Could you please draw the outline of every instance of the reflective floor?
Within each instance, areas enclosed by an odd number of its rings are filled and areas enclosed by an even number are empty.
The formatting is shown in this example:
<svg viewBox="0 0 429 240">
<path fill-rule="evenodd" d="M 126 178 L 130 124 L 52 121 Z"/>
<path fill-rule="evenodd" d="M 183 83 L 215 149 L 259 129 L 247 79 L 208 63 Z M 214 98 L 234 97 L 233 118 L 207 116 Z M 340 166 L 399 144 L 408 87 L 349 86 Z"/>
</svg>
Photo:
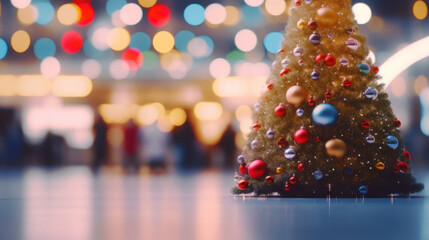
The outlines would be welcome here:
<svg viewBox="0 0 429 240">
<path fill-rule="evenodd" d="M 160 240 L 167 239 L 194 239 L 201 240 L 220 239 L 245 240 L 275 239 L 429 239 L 429 198 L 374 199 L 271 199 L 233 197 L 230 193 L 230 189 L 234 184 L 231 173 L 208 172 L 185 176 L 125 176 L 113 171 L 94 176 L 86 167 L 73 167 L 54 170 L 33 169 L 0 171 L 0 239 L 56 240 L 117 239 L 123 240 L 140 239 Z M 429 175 L 423 174 L 416 176 L 429 187 Z M 429 196 L 427 189 L 422 195 Z"/>
</svg>

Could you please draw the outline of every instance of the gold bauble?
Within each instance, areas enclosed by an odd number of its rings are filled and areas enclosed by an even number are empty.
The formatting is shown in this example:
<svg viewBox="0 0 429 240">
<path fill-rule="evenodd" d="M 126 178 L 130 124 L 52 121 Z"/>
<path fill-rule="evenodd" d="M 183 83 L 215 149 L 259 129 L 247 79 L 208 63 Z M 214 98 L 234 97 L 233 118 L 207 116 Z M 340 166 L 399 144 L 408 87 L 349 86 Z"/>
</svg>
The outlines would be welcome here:
<svg viewBox="0 0 429 240">
<path fill-rule="evenodd" d="M 307 22 L 303 20 L 299 20 L 297 24 L 297 28 L 301 30 L 302 30 L 307 27 Z"/>
<path fill-rule="evenodd" d="M 337 139 L 330 139 L 325 145 L 326 151 L 328 155 L 332 157 L 336 157 L 338 159 L 342 159 L 344 156 L 346 152 L 346 145 L 343 140 Z"/>
<path fill-rule="evenodd" d="M 283 168 L 282 167 L 278 167 L 276 170 L 277 175 L 278 174 L 282 174 L 283 172 Z"/>
<path fill-rule="evenodd" d="M 384 170 L 385 168 L 385 164 L 383 162 L 379 162 L 375 165 L 376 169 L 380 170 Z"/>
<path fill-rule="evenodd" d="M 296 106 L 300 105 L 305 102 L 307 101 L 309 93 L 308 92 L 306 89 L 300 86 L 294 86 L 290 88 L 289 88 L 286 94 L 286 99 L 289 104 Z"/>
<path fill-rule="evenodd" d="M 327 7 L 324 7 L 317 10 L 317 14 L 316 19 L 318 26 L 325 27 L 325 26 L 328 27 L 338 24 L 338 16 L 337 12 L 332 9 Z"/>
</svg>

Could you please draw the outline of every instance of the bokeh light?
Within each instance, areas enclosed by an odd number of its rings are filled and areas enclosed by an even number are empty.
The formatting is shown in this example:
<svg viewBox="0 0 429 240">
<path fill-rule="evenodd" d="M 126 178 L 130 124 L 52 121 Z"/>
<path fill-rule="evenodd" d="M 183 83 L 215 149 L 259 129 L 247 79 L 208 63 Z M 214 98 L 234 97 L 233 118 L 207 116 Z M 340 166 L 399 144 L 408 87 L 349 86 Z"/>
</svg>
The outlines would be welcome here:
<svg viewBox="0 0 429 240">
<path fill-rule="evenodd" d="M 55 15 L 55 10 L 53 6 L 48 2 L 37 2 L 33 4 L 37 9 L 38 11 L 38 16 L 36 22 L 37 24 L 42 25 L 46 25 L 48 24 L 54 19 Z"/>
<path fill-rule="evenodd" d="M 148 19 L 151 24 L 156 27 L 161 27 L 165 25 L 169 22 L 170 18 L 170 10 L 166 6 L 161 4 L 157 4 L 149 9 L 148 14 Z"/>
<path fill-rule="evenodd" d="M 89 39 L 87 39 L 84 41 L 83 48 L 84 54 L 89 58 L 100 58 L 104 55 L 103 54 L 107 53 L 107 51 L 102 51 L 98 49 L 93 46 Z"/>
<path fill-rule="evenodd" d="M 137 113 L 137 119 L 140 124 L 145 125 L 150 125 L 157 121 L 159 117 L 163 116 L 165 113 L 165 107 L 160 103 L 150 103 L 152 104 L 147 104 L 140 107 Z"/>
<path fill-rule="evenodd" d="M 84 97 L 88 96 L 91 92 L 93 87 L 92 82 L 88 77 L 84 76 L 58 76 L 53 80 L 52 85 L 52 92 L 55 96 L 64 97 Z"/>
<path fill-rule="evenodd" d="M 60 74 L 61 69 L 61 65 L 59 61 L 54 57 L 48 57 L 43 60 L 42 61 L 40 65 L 40 70 L 43 76 L 44 76 L 47 78 L 54 78 Z"/>
<path fill-rule="evenodd" d="M 195 26 L 197 26 L 201 24 L 205 21 L 205 9 L 201 5 L 194 3 L 186 7 L 184 11 L 184 18 L 186 22 L 190 25 Z"/>
<path fill-rule="evenodd" d="M 222 5 L 218 3 L 214 3 L 209 5 L 208 5 L 205 11 L 205 17 L 207 21 L 208 22 L 215 25 L 223 23 L 225 21 L 227 13 L 225 7 Z"/>
<path fill-rule="evenodd" d="M 200 102 L 195 105 L 194 109 L 194 113 L 196 117 L 200 120 L 207 121 L 214 121 L 219 119 L 223 113 L 223 106 L 216 102 Z"/>
<path fill-rule="evenodd" d="M 427 4 L 423 1 L 421 0 L 417 0 L 419 1 L 414 2 L 413 7 L 413 14 L 415 18 L 419 20 L 423 20 L 427 17 L 428 13 L 428 8 Z"/>
<path fill-rule="evenodd" d="M 8 50 L 8 47 L 6 41 L 4 39 L 0 38 L 0 60 L 4 58 L 7 54 Z"/>
<path fill-rule="evenodd" d="M 373 32 L 382 32 L 384 28 L 384 21 L 381 17 L 375 16 L 374 15 L 368 23 L 368 28 Z"/>
<path fill-rule="evenodd" d="M 231 64 L 235 64 L 235 63 L 245 59 L 245 56 L 243 52 L 239 50 L 234 50 L 228 53 L 226 58 Z"/>
<path fill-rule="evenodd" d="M 29 47 L 30 45 L 31 40 L 29 35 L 26 31 L 22 30 L 18 30 L 12 35 L 11 40 L 11 46 L 16 52 L 21 53 L 25 52 Z"/>
<path fill-rule="evenodd" d="M 140 68 L 140 67 L 143 63 L 143 55 L 138 49 L 132 48 L 128 48 L 130 49 L 125 50 L 122 55 L 121 59 L 127 63 L 129 68 L 131 71 L 135 71 Z"/>
<path fill-rule="evenodd" d="M 107 42 L 110 48 L 115 51 L 121 51 L 128 47 L 130 42 L 130 38 L 131 38 L 129 33 L 126 29 L 122 28 L 115 28 L 110 30 L 108 35 Z"/>
<path fill-rule="evenodd" d="M 127 26 L 128 25 L 124 23 L 121 18 L 121 11 L 119 10 L 113 13 L 111 17 L 111 21 L 114 27 L 122 28 Z"/>
<path fill-rule="evenodd" d="M 78 4 L 78 8 L 79 8 L 81 13 L 80 18 L 77 23 L 80 26 L 85 26 L 89 25 L 93 21 L 95 13 L 93 7 L 87 3 L 82 3 Z"/>
<path fill-rule="evenodd" d="M 122 21 L 124 23 L 128 25 L 135 25 L 141 21 L 143 16 L 143 12 L 140 6 L 134 3 L 130 3 L 123 6 L 120 11 L 120 18 Z"/>
<path fill-rule="evenodd" d="M 112 77 L 117 80 L 121 80 L 126 78 L 129 74 L 129 70 L 128 65 L 127 63 L 120 59 L 116 59 L 111 62 L 109 66 L 109 72 Z"/>
<path fill-rule="evenodd" d="M 106 12 L 111 16 L 115 11 L 119 10 L 128 3 L 127 2 L 126 0 L 108 0 L 106 4 Z"/>
<path fill-rule="evenodd" d="M 141 6 L 145 8 L 149 8 L 155 5 L 157 1 L 158 0 L 138 0 L 138 1 Z"/>
<path fill-rule="evenodd" d="M 264 39 L 264 46 L 266 49 L 268 51 L 272 53 L 277 53 L 280 48 L 281 50 L 281 43 L 283 39 L 283 37 L 281 33 L 279 32 L 272 32 L 268 34 L 267 34 Z"/>
<path fill-rule="evenodd" d="M 265 22 L 265 18 L 261 10 L 261 8 L 257 7 L 252 7 L 245 5 L 242 8 L 241 6 L 241 10 L 243 17 L 243 22 L 244 22 L 249 25 L 255 26 L 259 26 Z"/>
<path fill-rule="evenodd" d="M 175 126 L 181 126 L 186 122 L 187 116 L 185 110 L 184 110 L 181 108 L 174 108 L 169 112 L 168 117 L 171 124 Z"/>
<path fill-rule="evenodd" d="M 398 97 L 402 97 L 405 93 L 407 90 L 407 84 L 404 78 L 403 77 L 399 77 L 395 79 L 390 86 L 391 86 L 391 89 L 394 96 Z"/>
<path fill-rule="evenodd" d="M 38 10 L 34 5 L 30 5 L 25 8 L 19 9 L 17 11 L 17 17 L 20 22 L 24 25 L 30 25 L 34 23 L 38 18 L 39 12 L 38 14 Z"/>
<path fill-rule="evenodd" d="M 161 31 L 157 33 L 156 33 L 153 39 L 153 45 L 154 49 L 160 53 L 166 53 L 172 50 L 174 46 L 175 41 L 173 35 L 170 33 L 166 31 Z"/>
<path fill-rule="evenodd" d="M 221 58 L 217 58 L 211 62 L 209 67 L 211 76 L 214 78 L 221 78 L 226 77 L 230 74 L 231 68 L 230 64 L 229 63 L 226 59 Z"/>
<path fill-rule="evenodd" d="M 248 29 L 242 29 L 244 30 L 240 30 L 235 36 L 235 43 L 238 49 L 242 50 L 240 51 L 248 52 L 252 50 L 256 47 L 257 43 L 257 38 L 256 34 L 252 31 Z"/>
<path fill-rule="evenodd" d="M 209 56 L 213 50 L 210 47 L 205 39 L 201 37 L 197 37 L 193 39 L 188 43 L 188 52 L 193 56 L 198 58 L 205 57 Z"/>
<path fill-rule="evenodd" d="M 150 37 L 150 36 L 143 32 L 135 32 L 131 37 L 129 46 L 130 48 L 134 48 L 139 50 L 142 52 L 149 50 L 152 45 L 152 41 Z"/>
<path fill-rule="evenodd" d="M 373 65 L 374 64 L 376 63 L 376 57 L 373 51 L 371 50 L 370 49 L 367 57 L 367 59 L 369 59 Z"/>
<path fill-rule="evenodd" d="M 195 39 L 195 35 L 193 32 L 186 30 L 182 30 L 175 35 L 175 45 L 176 49 L 182 52 L 186 52 L 188 48 L 189 41 L 191 41 L 194 37 Z"/>
<path fill-rule="evenodd" d="M 68 3 L 59 7 L 57 11 L 57 18 L 60 23 L 67 26 L 70 25 L 77 23 L 81 16 L 81 12 L 79 8 L 76 4 L 72 3 Z"/>
<path fill-rule="evenodd" d="M 31 0 L 11 0 L 11 4 L 16 8 L 21 9 L 25 8 L 29 6 L 31 2 Z"/>
<path fill-rule="evenodd" d="M 83 45 L 83 40 L 81 36 L 77 31 L 72 30 L 67 32 L 62 36 L 61 43 L 62 48 L 64 51 L 65 52 L 69 54 L 74 54 L 80 51 Z"/>
<path fill-rule="evenodd" d="M 97 29 L 93 32 L 91 39 L 91 42 L 94 47 L 99 50 L 105 50 L 109 48 L 108 39 L 110 29 L 102 27 Z"/>
<path fill-rule="evenodd" d="M 265 4 L 265 8 L 267 12 L 271 15 L 276 16 L 278 16 L 284 13 L 286 9 L 286 2 L 283 0 L 266 0 Z"/>
<path fill-rule="evenodd" d="M 143 63 L 142 69 L 148 71 L 153 70 L 157 68 L 159 64 L 159 58 L 157 54 L 155 52 L 151 51 L 144 51 L 146 52 L 143 52 L 144 65 Z"/>
<path fill-rule="evenodd" d="M 46 58 L 47 57 L 51 57 L 55 55 L 56 51 L 56 46 L 53 40 L 52 40 L 48 38 L 39 38 L 35 43 L 33 48 L 35 56 L 40 60 L 42 60 Z"/>
<path fill-rule="evenodd" d="M 257 7 L 263 4 L 264 0 L 244 0 L 244 2 L 248 5 L 252 7 Z"/>
<path fill-rule="evenodd" d="M 84 61 L 81 66 L 81 70 L 82 74 L 86 76 L 91 79 L 95 79 L 99 77 L 101 73 L 102 67 L 101 69 L 101 65 L 97 60 L 93 59 L 88 59 Z"/>
<path fill-rule="evenodd" d="M 428 79 L 423 75 L 421 75 L 417 77 L 415 82 L 414 87 L 416 94 L 416 95 L 420 96 L 423 89 L 425 89 L 429 84 Z"/>
<path fill-rule="evenodd" d="M 370 8 L 367 4 L 363 3 L 357 3 L 352 6 L 352 10 L 356 20 L 358 24 L 364 24 L 368 23 L 371 19 L 372 15 L 372 12 Z"/>
</svg>

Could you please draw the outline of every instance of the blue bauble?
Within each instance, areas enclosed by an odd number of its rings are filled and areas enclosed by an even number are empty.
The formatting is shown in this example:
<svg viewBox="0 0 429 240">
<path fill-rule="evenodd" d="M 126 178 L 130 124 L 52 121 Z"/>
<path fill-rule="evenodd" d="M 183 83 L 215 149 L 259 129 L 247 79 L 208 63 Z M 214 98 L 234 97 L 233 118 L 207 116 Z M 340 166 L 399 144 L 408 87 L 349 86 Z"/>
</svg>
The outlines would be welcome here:
<svg viewBox="0 0 429 240">
<path fill-rule="evenodd" d="M 368 74 L 370 70 L 370 66 L 366 63 L 360 63 L 358 66 L 358 68 L 362 73 L 367 74 Z"/>
<path fill-rule="evenodd" d="M 359 192 L 363 195 L 367 194 L 368 190 L 368 188 L 366 186 L 362 185 L 363 186 L 359 187 Z"/>
<path fill-rule="evenodd" d="M 330 104 L 326 103 L 324 103 L 319 105 L 313 110 L 312 115 L 313 120 L 316 124 L 324 126 L 332 125 L 336 123 L 338 116 L 338 112 L 336 108 Z"/>
<path fill-rule="evenodd" d="M 389 135 L 388 137 L 387 135 L 386 143 L 389 147 L 395 150 L 398 147 L 399 143 L 398 139 L 396 137 Z"/>
<path fill-rule="evenodd" d="M 320 171 L 318 170 L 314 172 L 314 176 L 316 180 L 319 180 L 323 178 L 323 173 Z"/>
</svg>

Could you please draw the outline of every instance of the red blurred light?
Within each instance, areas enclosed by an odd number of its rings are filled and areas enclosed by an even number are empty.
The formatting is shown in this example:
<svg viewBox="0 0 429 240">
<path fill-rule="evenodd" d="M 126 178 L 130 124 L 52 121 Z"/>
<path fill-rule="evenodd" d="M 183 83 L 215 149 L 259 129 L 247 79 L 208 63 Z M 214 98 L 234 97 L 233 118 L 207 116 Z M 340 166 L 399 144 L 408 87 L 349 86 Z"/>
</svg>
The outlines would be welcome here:
<svg viewBox="0 0 429 240">
<path fill-rule="evenodd" d="M 130 48 L 126 50 L 125 50 L 122 55 L 122 60 L 126 62 L 130 70 L 135 71 L 142 65 L 143 61 L 143 55 L 138 49 Z"/>
<path fill-rule="evenodd" d="M 165 5 L 159 4 L 157 4 L 155 5 L 149 9 L 148 14 L 148 19 L 151 24 L 156 27 L 161 27 L 165 25 L 169 22 L 170 18 L 170 11 Z"/>
<path fill-rule="evenodd" d="M 91 3 L 91 0 L 73 0 L 73 3 L 77 4 L 79 4 L 77 5 L 86 3 L 87 4 Z"/>
<path fill-rule="evenodd" d="M 81 16 L 77 24 L 80 26 L 86 26 L 90 24 L 93 21 L 94 17 L 94 10 L 91 5 L 90 5 L 87 3 L 81 3 L 83 4 L 78 4 L 79 9 L 80 7 L 81 12 Z"/>
<path fill-rule="evenodd" d="M 64 51 L 69 54 L 74 54 L 78 52 L 79 52 L 82 47 L 83 43 L 83 40 L 81 36 L 78 32 L 74 31 L 67 31 L 63 36 L 61 40 L 61 45 Z"/>
</svg>

